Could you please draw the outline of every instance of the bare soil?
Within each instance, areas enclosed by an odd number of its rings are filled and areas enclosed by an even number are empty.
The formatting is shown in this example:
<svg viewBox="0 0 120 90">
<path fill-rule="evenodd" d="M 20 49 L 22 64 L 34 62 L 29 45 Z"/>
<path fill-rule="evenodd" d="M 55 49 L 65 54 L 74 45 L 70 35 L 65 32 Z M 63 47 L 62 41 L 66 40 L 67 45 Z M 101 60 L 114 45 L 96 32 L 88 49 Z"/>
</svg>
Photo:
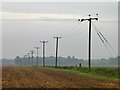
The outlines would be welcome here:
<svg viewBox="0 0 120 90">
<path fill-rule="evenodd" d="M 2 87 L 5 88 L 118 88 L 118 82 L 116 81 L 109 80 L 99 79 L 88 77 L 78 75 L 74 74 L 69 74 L 65 72 L 62 71 L 50 70 L 43 68 L 38 68 L 22 67 L 3 67 L 2 72 Z"/>
</svg>

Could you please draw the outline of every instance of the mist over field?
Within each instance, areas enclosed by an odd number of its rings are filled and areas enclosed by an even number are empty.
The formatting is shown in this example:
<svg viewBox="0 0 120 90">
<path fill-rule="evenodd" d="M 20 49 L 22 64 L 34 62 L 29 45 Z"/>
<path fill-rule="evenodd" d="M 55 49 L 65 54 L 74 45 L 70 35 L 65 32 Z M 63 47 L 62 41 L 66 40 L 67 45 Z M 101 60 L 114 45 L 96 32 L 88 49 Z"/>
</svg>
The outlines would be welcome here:
<svg viewBox="0 0 120 90">
<path fill-rule="evenodd" d="M 62 57 L 58 57 L 58 66 L 79 66 L 80 62 L 81 64 L 81 65 L 85 67 L 88 66 L 88 60 L 79 59 L 77 58 L 68 56 L 67 58 Z M 91 60 L 91 65 L 95 67 L 118 67 L 118 59 L 119 61 L 118 57 L 114 58 L 111 58 L 107 59 L 101 58 L 103 59 L 95 59 Z M 25 59 L 18 57 L 12 60 L 6 59 L 2 59 L 2 65 L 5 66 L 12 66 L 10 65 L 14 66 L 18 66 L 22 65 L 21 66 L 23 65 L 30 66 L 31 62 L 31 59 L 27 59 L 23 60 Z M 55 66 L 55 57 L 53 56 L 49 56 L 51 57 L 46 57 L 45 61 L 45 65 L 48 66 Z M 43 61 L 42 57 L 39 57 L 39 66 L 42 66 L 42 61 Z M 34 65 L 36 65 L 36 57 L 34 57 L 33 62 L 34 60 Z"/>
</svg>

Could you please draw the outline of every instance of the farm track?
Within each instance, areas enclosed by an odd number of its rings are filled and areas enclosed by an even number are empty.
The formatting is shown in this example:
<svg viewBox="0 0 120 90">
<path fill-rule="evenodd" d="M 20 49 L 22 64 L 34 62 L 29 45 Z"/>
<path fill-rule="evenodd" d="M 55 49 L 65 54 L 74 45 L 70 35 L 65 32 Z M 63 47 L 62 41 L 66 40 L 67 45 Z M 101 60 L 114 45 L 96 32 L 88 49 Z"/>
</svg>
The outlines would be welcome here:
<svg viewBox="0 0 120 90">
<path fill-rule="evenodd" d="M 62 71 L 49 70 L 44 68 L 38 68 L 22 67 L 3 67 L 2 72 L 2 87 L 5 88 L 118 88 L 118 82 L 116 81 L 107 80 L 91 78 L 92 77 L 87 77 L 73 74 L 69 74 Z"/>
</svg>

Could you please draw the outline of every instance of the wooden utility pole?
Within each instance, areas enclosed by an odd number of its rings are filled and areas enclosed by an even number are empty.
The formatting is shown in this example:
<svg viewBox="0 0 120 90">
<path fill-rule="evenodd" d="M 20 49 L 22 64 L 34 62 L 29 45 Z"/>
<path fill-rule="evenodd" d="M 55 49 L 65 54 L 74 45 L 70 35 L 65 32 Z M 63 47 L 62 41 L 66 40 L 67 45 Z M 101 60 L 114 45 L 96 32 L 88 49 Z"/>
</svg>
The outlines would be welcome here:
<svg viewBox="0 0 120 90">
<path fill-rule="evenodd" d="M 25 67 L 26 65 L 26 59 L 27 55 L 24 55 L 23 60 L 25 61 L 23 63 Z"/>
<path fill-rule="evenodd" d="M 38 49 L 41 47 L 35 47 L 33 48 L 37 49 L 37 53 L 36 60 L 36 66 L 40 66 L 38 64 Z"/>
<path fill-rule="evenodd" d="M 34 66 L 33 63 L 34 63 L 33 60 L 33 55 L 34 51 L 33 50 L 29 51 L 31 52 L 31 56 L 32 62 L 32 66 Z"/>
<path fill-rule="evenodd" d="M 89 21 L 89 45 L 87 46 L 89 46 L 88 50 L 89 48 L 88 53 L 88 57 L 89 63 L 88 61 L 89 67 L 89 73 L 91 69 L 91 24 L 92 20 L 98 20 L 98 18 L 91 18 L 91 15 L 89 15 L 89 19 L 81 19 L 81 22 L 85 21 Z M 77 20 L 80 21 L 80 19 Z M 97 13 L 96 15 L 98 15 Z"/>
<path fill-rule="evenodd" d="M 43 67 L 45 67 L 45 44 L 49 41 L 40 41 L 43 45 Z"/>
<path fill-rule="evenodd" d="M 57 67 L 57 63 L 58 55 L 58 40 L 62 37 L 58 36 L 54 36 L 55 39 L 56 37 L 56 58 L 55 67 Z"/>
<path fill-rule="evenodd" d="M 28 64 L 30 67 L 30 53 L 27 53 L 29 62 Z"/>
</svg>

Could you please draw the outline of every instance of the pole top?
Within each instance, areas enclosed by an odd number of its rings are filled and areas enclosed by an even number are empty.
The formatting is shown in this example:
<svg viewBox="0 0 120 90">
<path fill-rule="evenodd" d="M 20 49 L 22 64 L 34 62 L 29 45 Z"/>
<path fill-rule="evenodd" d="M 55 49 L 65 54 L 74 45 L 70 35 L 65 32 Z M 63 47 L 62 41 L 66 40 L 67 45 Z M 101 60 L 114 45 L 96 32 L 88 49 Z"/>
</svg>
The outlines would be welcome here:
<svg viewBox="0 0 120 90">
<path fill-rule="evenodd" d="M 43 43 L 47 43 L 49 41 L 45 40 L 42 40 L 39 42 Z"/>
<path fill-rule="evenodd" d="M 61 38 L 61 36 L 54 36 L 54 38 Z"/>
<path fill-rule="evenodd" d="M 41 47 L 34 47 L 35 49 L 39 49 Z"/>
<path fill-rule="evenodd" d="M 29 52 L 34 53 L 34 51 L 32 50 Z"/>
</svg>

